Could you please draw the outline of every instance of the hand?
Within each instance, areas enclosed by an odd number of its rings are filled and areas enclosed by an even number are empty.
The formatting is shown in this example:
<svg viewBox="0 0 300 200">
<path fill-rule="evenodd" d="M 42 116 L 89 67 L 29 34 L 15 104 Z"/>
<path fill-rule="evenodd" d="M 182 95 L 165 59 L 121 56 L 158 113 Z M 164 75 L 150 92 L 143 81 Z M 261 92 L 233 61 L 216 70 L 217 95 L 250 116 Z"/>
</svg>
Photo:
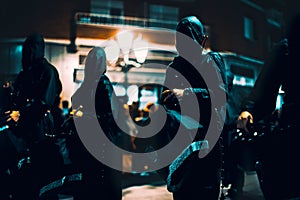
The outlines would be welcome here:
<svg viewBox="0 0 300 200">
<path fill-rule="evenodd" d="M 82 117 L 83 116 L 83 112 L 80 110 L 84 107 L 81 105 L 76 109 L 72 109 L 74 110 L 70 111 L 70 115 L 74 117 Z"/>
<path fill-rule="evenodd" d="M 182 89 L 173 89 L 172 91 L 177 97 L 178 98 L 182 98 L 184 94 L 184 90 Z"/>
<path fill-rule="evenodd" d="M 253 123 L 253 117 L 251 113 L 247 111 L 243 111 L 239 116 L 237 122 L 237 128 L 240 129 L 245 130 L 243 131 L 249 132 L 248 127 L 249 124 Z"/>
<path fill-rule="evenodd" d="M 8 122 L 12 120 L 15 122 L 18 122 L 20 116 L 20 112 L 18 111 L 7 111 L 6 114 L 9 114 L 9 118 L 7 120 Z"/>
<path fill-rule="evenodd" d="M 177 108 L 178 108 L 179 105 L 177 104 L 179 103 L 177 98 L 173 91 L 169 90 L 165 90 L 161 95 L 161 100 L 164 106 L 166 106 L 166 108 L 173 110 Z"/>
<path fill-rule="evenodd" d="M 174 93 L 170 90 L 166 90 L 162 92 L 161 97 L 163 103 L 166 103 L 172 101 L 169 99 L 173 99 L 174 95 Z"/>
</svg>

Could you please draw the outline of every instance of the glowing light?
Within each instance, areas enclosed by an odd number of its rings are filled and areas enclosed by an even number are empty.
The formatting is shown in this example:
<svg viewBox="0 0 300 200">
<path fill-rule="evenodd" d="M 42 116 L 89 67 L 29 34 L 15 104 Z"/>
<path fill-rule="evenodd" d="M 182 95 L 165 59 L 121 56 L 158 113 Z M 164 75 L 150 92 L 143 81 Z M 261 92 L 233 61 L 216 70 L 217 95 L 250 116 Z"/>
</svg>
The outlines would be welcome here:
<svg viewBox="0 0 300 200">
<path fill-rule="evenodd" d="M 138 86 L 136 85 L 130 85 L 127 89 L 127 94 L 129 99 L 128 101 L 129 103 L 127 104 L 131 104 L 133 102 L 138 101 Z"/>
<path fill-rule="evenodd" d="M 135 41 L 134 40 L 133 47 L 134 53 L 136 58 L 139 63 L 144 63 L 146 59 L 148 52 L 148 43 L 144 40 L 142 38 L 141 33 Z"/>
<path fill-rule="evenodd" d="M 110 40 L 104 50 L 105 50 L 106 55 L 108 64 L 111 65 L 115 64 L 119 57 L 120 52 L 120 48 L 118 44 L 115 40 Z"/>
<path fill-rule="evenodd" d="M 124 96 L 126 94 L 126 90 L 125 90 L 124 86 L 117 84 L 118 85 L 113 85 L 114 90 L 117 96 Z"/>
<path fill-rule="evenodd" d="M 129 31 L 123 31 L 119 32 L 116 36 L 117 40 L 118 43 L 120 48 L 124 55 L 129 54 L 130 50 L 132 46 L 133 37 L 133 33 Z"/>
</svg>

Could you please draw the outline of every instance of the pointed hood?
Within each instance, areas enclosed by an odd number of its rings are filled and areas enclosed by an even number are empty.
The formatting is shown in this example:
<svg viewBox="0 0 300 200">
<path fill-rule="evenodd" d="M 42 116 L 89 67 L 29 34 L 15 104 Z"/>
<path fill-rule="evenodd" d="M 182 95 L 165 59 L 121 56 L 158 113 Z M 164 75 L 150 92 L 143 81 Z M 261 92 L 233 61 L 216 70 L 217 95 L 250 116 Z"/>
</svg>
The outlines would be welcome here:
<svg viewBox="0 0 300 200">
<path fill-rule="evenodd" d="M 84 81 L 85 83 L 88 82 L 98 81 L 101 75 L 105 74 L 106 70 L 106 55 L 104 49 L 100 47 L 95 47 L 89 52 L 85 62 L 85 76 Z"/>
<path fill-rule="evenodd" d="M 45 47 L 44 38 L 41 34 L 37 33 L 34 33 L 28 36 L 23 44 L 22 53 L 22 66 L 24 71 L 28 70 L 32 68 L 36 62 L 40 61 L 44 56 Z"/>
</svg>

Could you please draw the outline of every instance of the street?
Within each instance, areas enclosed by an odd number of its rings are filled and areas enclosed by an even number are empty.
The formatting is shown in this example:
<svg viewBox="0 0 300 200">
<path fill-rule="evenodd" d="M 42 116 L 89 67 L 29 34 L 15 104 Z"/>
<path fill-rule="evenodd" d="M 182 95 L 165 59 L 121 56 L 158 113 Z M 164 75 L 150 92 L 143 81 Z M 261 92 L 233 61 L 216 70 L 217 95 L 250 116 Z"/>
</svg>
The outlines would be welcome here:
<svg viewBox="0 0 300 200">
<path fill-rule="evenodd" d="M 172 193 L 168 192 L 166 186 L 163 182 L 159 180 L 158 176 L 152 175 L 154 177 L 146 176 L 138 178 L 133 178 L 130 180 L 125 178 L 124 182 L 131 182 L 132 185 L 135 180 L 137 185 L 133 185 L 123 188 L 123 196 L 122 200 L 172 200 Z M 245 175 L 245 181 L 244 188 L 243 200 L 264 200 L 263 195 L 259 187 L 259 183 L 255 172 L 247 172 Z M 146 179 L 152 180 L 153 184 L 145 184 Z M 226 187 L 223 192 L 226 193 Z M 140 182 L 142 184 L 139 184 L 139 180 Z"/>
</svg>

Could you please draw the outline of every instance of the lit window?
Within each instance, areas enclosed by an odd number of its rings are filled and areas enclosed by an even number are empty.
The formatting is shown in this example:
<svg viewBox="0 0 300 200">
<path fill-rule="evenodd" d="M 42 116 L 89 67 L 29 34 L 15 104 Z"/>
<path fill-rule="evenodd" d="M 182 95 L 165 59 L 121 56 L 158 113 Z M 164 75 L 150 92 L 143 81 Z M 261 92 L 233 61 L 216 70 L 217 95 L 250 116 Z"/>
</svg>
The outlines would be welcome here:
<svg viewBox="0 0 300 200">
<path fill-rule="evenodd" d="M 142 89 L 140 93 L 141 95 L 139 99 L 140 103 L 139 109 L 144 109 L 146 105 L 150 102 L 155 103 L 153 104 L 157 104 L 158 99 L 157 94 L 157 90 L 143 89 Z"/>
<path fill-rule="evenodd" d="M 244 36 L 246 39 L 253 40 L 254 38 L 254 29 L 253 20 L 247 17 L 244 17 Z"/>
<path fill-rule="evenodd" d="M 253 78 L 243 76 L 235 75 L 234 74 L 233 84 L 235 85 L 244 86 L 253 87 L 255 82 Z"/>
<path fill-rule="evenodd" d="M 103 14 L 114 15 L 123 16 L 124 14 L 123 12 L 124 8 L 123 1 L 113 0 L 109 0 L 105 1 L 101 0 L 92 0 L 91 3 L 91 13 L 98 13 Z"/>
<path fill-rule="evenodd" d="M 283 98 L 285 93 L 282 89 L 282 86 L 280 86 L 277 97 L 276 104 L 276 109 L 281 109 L 282 107 L 283 102 Z"/>
<path fill-rule="evenodd" d="M 150 18 L 157 19 L 173 20 L 177 20 L 178 16 L 179 10 L 177 7 L 173 7 L 160 5 L 156 5 L 152 4 L 154 5 L 150 5 Z"/>
<path fill-rule="evenodd" d="M 178 7 L 174 7 L 159 5 L 151 4 L 149 10 L 149 18 L 153 20 L 150 22 L 150 26 L 158 27 L 175 28 L 173 24 L 174 23 L 170 23 L 170 27 L 166 25 L 166 22 L 177 22 L 179 13 L 179 9 Z M 163 23 L 164 21 L 164 25 L 160 25 L 159 23 Z"/>
</svg>

